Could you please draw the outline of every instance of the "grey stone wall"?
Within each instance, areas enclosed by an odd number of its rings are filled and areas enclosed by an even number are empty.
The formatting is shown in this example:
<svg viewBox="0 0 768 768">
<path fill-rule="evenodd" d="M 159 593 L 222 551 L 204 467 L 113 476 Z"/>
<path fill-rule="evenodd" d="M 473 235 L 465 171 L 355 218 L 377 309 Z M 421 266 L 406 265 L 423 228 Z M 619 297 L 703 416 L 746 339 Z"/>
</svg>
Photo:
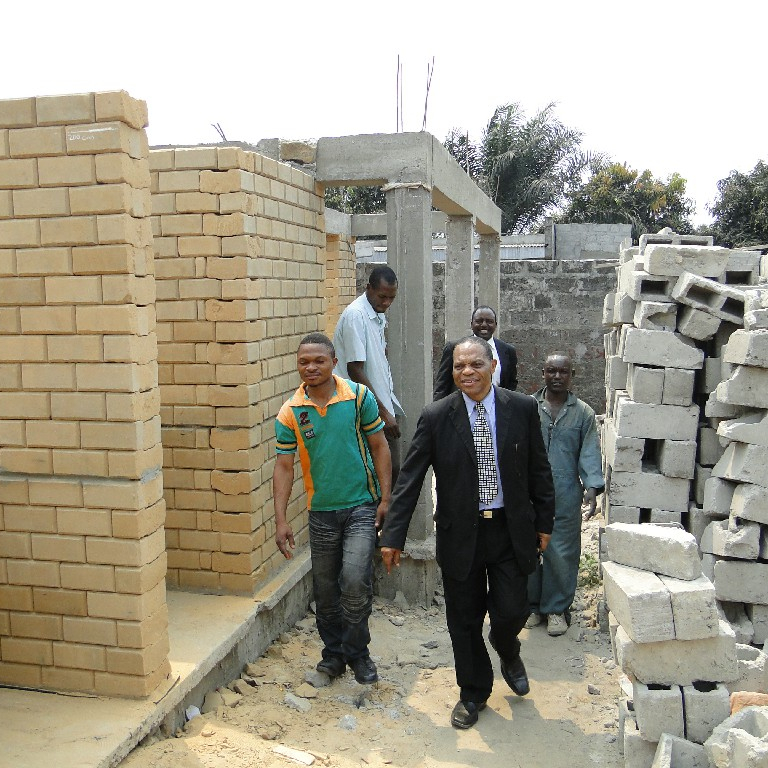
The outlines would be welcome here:
<svg viewBox="0 0 768 768">
<path fill-rule="evenodd" d="M 499 310 L 499 336 L 516 347 L 518 354 L 519 392 L 533 392 L 541 386 L 541 366 L 548 352 L 565 350 L 572 355 L 576 369 L 573 388 L 577 395 L 590 404 L 598 414 L 605 411 L 604 359 L 602 313 L 604 296 L 615 287 L 615 261 L 594 260 L 545 261 L 536 259 L 501 262 L 501 306 Z M 433 370 L 437 367 L 445 340 L 445 312 L 444 263 L 434 263 L 433 324 Z M 357 264 L 357 294 L 362 293 L 373 264 Z M 477 293 L 477 270 L 475 289 Z"/>
<path fill-rule="evenodd" d="M 554 225 L 554 240 L 555 260 L 615 259 L 623 240 L 631 237 L 631 226 L 627 224 L 572 224 L 567 223 Z"/>
</svg>

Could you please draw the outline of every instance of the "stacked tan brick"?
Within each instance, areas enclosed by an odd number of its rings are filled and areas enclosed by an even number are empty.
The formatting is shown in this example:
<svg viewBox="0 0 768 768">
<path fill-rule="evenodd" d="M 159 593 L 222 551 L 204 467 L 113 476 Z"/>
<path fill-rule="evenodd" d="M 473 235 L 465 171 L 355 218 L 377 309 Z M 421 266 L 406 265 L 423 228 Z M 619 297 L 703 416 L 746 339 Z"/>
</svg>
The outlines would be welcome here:
<svg viewBox="0 0 768 768">
<path fill-rule="evenodd" d="M 321 195 L 316 192 L 314 179 L 292 167 L 235 147 L 198 147 L 154 150 L 150 153 L 154 242 L 156 255 L 157 305 L 166 509 L 166 535 L 170 582 L 182 588 L 251 594 L 267 573 L 283 561 L 275 546 L 271 486 L 274 440 L 273 420 L 282 403 L 300 382 L 295 370 L 295 353 L 301 336 L 323 328 L 324 237 Z M 289 518 L 300 542 L 307 540 L 306 499 L 297 481 L 289 508 Z"/>
<path fill-rule="evenodd" d="M 149 221 L 149 186 L 146 105 L 120 92 L 20 99 L 0 102 L 0 680 L 5 683 L 133 696 L 150 693 L 169 673 L 160 432 L 156 355 L 153 262 Z"/>
<path fill-rule="evenodd" d="M 326 240 L 326 269 L 325 292 L 327 303 L 324 332 L 332 338 L 338 319 L 343 311 L 356 297 L 356 263 L 354 245 L 354 238 L 328 234 Z"/>
</svg>

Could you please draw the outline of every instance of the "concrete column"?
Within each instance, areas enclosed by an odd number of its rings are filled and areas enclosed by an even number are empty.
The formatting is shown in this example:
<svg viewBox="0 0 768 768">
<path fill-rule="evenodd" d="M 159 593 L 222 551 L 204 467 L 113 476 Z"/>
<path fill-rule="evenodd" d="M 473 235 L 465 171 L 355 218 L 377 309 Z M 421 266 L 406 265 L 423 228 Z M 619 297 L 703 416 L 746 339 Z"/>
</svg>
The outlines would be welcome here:
<svg viewBox="0 0 768 768">
<path fill-rule="evenodd" d="M 479 264 L 479 278 L 478 305 L 486 305 L 492 307 L 499 316 L 500 312 L 500 236 L 496 234 L 481 234 L 479 240 L 480 251 Z"/>
<path fill-rule="evenodd" d="M 396 394 L 406 414 L 402 424 L 402 456 L 405 456 L 419 416 L 426 403 L 431 401 L 432 383 L 432 294 L 433 276 L 432 267 L 431 192 L 423 187 L 397 187 L 386 190 L 388 264 L 398 276 L 398 295 L 389 312 L 388 353 Z M 409 537 L 423 540 L 432 532 L 432 494 L 423 492 L 409 530 Z M 425 485 L 431 488 L 431 477 Z"/>
<path fill-rule="evenodd" d="M 445 324 L 446 340 L 454 340 L 460 338 L 468 333 L 470 316 L 474 306 L 473 232 L 472 216 L 449 216 L 447 220 L 446 231 L 445 294 Z"/>
</svg>

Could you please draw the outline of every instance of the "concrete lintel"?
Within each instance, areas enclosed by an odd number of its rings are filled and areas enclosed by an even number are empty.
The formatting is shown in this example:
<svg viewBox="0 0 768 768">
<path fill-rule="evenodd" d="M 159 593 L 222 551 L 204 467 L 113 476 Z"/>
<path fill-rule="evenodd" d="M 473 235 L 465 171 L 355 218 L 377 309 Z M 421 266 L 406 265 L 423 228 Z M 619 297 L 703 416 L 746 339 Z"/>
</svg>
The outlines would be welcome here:
<svg viewBox="0 0 768 768">
<path fill-rule="evenodd" d="M 326 234 L 344 236 L 348 237 L 353 235 L 353 216 L 344 213 L 331 208 L 326 207 L 324 212 L 325 220 L 325 230 Z"/>
<path fill-rule="evenodd" d="M 381 213 L 377 214 L 351 214 L 351 235 L 355 237 L 367 236 L 372 237 L 381 237 L 385 238 L 387 233 L 387 213 Z M 432 211 L 432 226 L 431 224 L 432 233 L 441 232 L 445 232 L 447 218 L 446 214 L 441 211 Z M 326 207 L 326 217 L 329 209 Z M 329 231 L 327 225 L 325 230 Z"/>
<path fill-rule="evenodd" d="M 354 185 L 377 185 L 407 183 L 422 184 L 432 192 L 432 204 L 449 215 L 475 216 L 477 231 L 482 234 L 499 233 L 501 224 L 501 211 L 474 183 L 437 139 L 427 132 L 415 133 L 377 134 L 320 138 L 317 148 L 316 179 L 327 186 Z"/>
</svg>

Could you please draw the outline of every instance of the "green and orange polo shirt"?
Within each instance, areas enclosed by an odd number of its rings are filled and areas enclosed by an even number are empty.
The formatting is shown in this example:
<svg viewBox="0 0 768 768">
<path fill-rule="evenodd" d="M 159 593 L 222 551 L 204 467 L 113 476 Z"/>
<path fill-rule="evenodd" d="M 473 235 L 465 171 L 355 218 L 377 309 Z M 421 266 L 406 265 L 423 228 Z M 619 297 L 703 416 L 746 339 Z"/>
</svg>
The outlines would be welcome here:
<svg viewBox="0 0 768 768">
<path fill-rule="evenodd" d="M 293 454 L 298 451 L 308 500 L 307 505 L 310 511 L 328 511 L 348 508 L 367 503 L 379 503 L 380 489 L 366 437 L 383 429 L 384 425 L 379 415 L 377 402 L 371 391 L 365 386 L 334 375 L 336 386 L 335 394 L 324 408 L 317 407 L 307 395 L 304 382 L 281 408 L 275 421 L 276 451 L 282 454 Z"/>
</svg>

